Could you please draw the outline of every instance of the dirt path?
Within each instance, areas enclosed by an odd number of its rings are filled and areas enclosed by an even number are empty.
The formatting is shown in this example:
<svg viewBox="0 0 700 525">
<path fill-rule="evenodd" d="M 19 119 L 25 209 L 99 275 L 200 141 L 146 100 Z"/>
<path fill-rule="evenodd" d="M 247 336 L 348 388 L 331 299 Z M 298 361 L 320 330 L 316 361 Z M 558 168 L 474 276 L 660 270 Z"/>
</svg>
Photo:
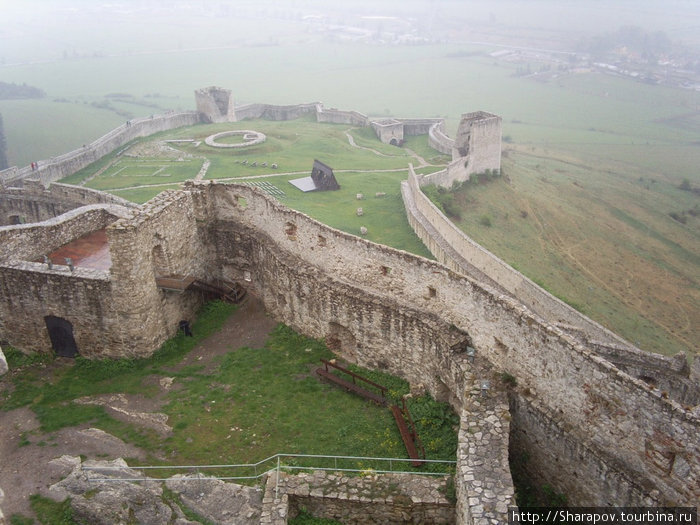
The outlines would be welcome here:
<svg viewBox="0 0 700 525">
<path fill-rule="evenodd" d="M 0 411 L 0 486 L 6 495 L 2 510 L 8 520 L 12 514 L 33 516 L 28 497 L 33 494 L 48 495 L 48 487 L 69 473 L 69 468 L 51 461 L 64 455 L 86 457 L 90 459 L 146 458 L 144 451 L 115 437 L 87 426 L 65 428 L 53 433 L 42 433 L 39 428 L 40 424 L 31 409 L 24 407 L 9 411 Z M 241 347 L 262 348 L 270 333 L 277 324 L 265 311 L 261 302 L 249 295 L 249 300 L 233 315 L 227 320 L 221 330 L 204 340 L 185 356 L 176 369 L 195 363 L 205 366 L 205 374 L 215 369 L 217 357 Z M 154 430 L 154 421 L 158 422 L 164 415 L 160 411 L 167 400 L 167 393 L 173 386 L 173 378 L 151 378 L 160 384 L 161 392 L 153 398 L 136 395 L 124 395 L 119 393 L 92 397 L 89 402 L 103 405 L 115 419 Z M 46 367 L 47 379 L 51 376 L 52 370 L 66 364 L 56 364 Z M 12 370 L 0 380 L 0 391 L 5 381 L 10 381 L 12 375 Z"/>
</svg>

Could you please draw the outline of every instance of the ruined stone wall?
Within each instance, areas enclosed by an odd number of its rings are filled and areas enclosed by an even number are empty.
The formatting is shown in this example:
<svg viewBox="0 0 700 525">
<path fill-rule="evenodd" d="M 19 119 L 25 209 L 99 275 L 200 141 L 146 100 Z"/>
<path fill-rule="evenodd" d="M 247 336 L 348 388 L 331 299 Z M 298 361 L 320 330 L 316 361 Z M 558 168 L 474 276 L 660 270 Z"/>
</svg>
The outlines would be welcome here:
<svg viewBox="0 0 700 525">
<path fill-rule="evenodd" d="M 347 124 L 364 127 L 369 125 L 369 120 L 367 116 L 357 111 L 346 111 L 333 108 L 324 108 L 322 104 L 318 104 L 316 109 L 317 121 L 319 122 L 341 124 Z"/>
<path fill-rule="evenodd" d="M 408 136 L 427 135 L 431 127 L 435 125 L 444 124 L 444 119 L 440 118 L 396 118 L 394 119 L 402 123 L 404 127 L 404 135 Z"/>
<path fill-rule="evenodd" d="M 384 143 L 398 145 L 403 142 L 404 134 L 404 127 L 402 123 L 393 119 L 385 119 L 378 121 L 372 121 L 371 126 L 379 140 Z"/>
<path fill-rule="evenodd" d="M 249 227 L 256 239 L 269 238 L 272 242 L 267 248 L 241 230 L 238 234 L 242 240 L 249 238 L 252 261 L 235 252 L 222 256 L 222 264 L 250 268 L 254 285 L 272 313 L 304 333 L 338 340 L 343 354 L 361 363 L 390 370 L 412 381 L 428 379 L 430 391 L 439 391 L 440 383 L 461 399 L 463 375 L 450 376 L 440 370 L 457 359 L 444 339 L 437 337 L 439 326 L 451 325 L 469 336 L 478 356 L 517 378 L 517 382 L 556 416 L 556 424 L 580 441 L 591 443 L 592 454 L 617 466 L 636 485 L 632 489 L 643 493 L 646 485 L 654 485 L 664 499 L 688 503 L 698 500 L 697 480 L 700 473 L 700 446 L 694 438 L 699 427 L 699 418 L 639 380 L 635 380 L 509 298 L 433 262 L 363 240 L 328 228 L 297 212 L 287 210 L 250 188 L 206 185 L 207 201 L 220 235 L 235 223 Z M 571 473 L 578 468 L 578 462 L 561 462 L 559 467 Z M 658 466 L 658 457 L 673 457 L 674 466 L 668 463 Z M 600 486 L 601 480 L 579 478 L 581 482 Z M 218 250 L 232 242 L 214 242 Z"/>
<path fill-rule="evenodd" d="M 0 225 L 16 224 L 17 218 L 22 223 L 40 222 L 55 217 L 73 209 L 86 205 L 102 203 L 116 204 L 128 208 L 135 208 L 135 204 L 119 197 L 104 192 L 83 187 L 54 183 L 47 188 L 38 181 L 24 180 L 21 187 L 6 187 L 0 188 Z"/>
<path fill-rule="evenodd" d="M 408 180 L 402 183 L 402 193 L 410 225 L 438 260 L 458 272 L 474 276 L 482 283 L 484 275 L 535 313 L 582 342 L 591 350 L 619 365 L 637 377 L 648 376 L 656 381 L 661 388 L 683 403 L 695 405 L 700 397 L 700 389 L 696 383 L 688 380 L 688 369 L 682 365 L 669 367 L 669 358 L 640 351 L 626 341 L 556 298 L 475 242 L 453 224 L 430 200 L 420 189 L 421 179 L 410 166 Z M 472 270 L 467 266 L 473 266 L 477 273 Z"/>
<path fill-rule="evenodd" d="M 226 89 L 215 87 L 208 87 L 210 88 L 199 89 L 194 92 L 197 111 L 202 122 L 215 123 L 237 121 L 236 117 L 233 97 L 231 91 Z"/>
<path fill-rule="evenodd" d="M 136 138 L 143 137 L 156 133 L 180 127 L 193 125 L 199 122 L 199 113 L 193 112 L 172 113 L 136 119 L 132 120 L 113 130 L 89 144 L 65 154 L 45 160 L 39 162 L 38 169 L 33 171 L 29 166 L 19 169 L 11 169 L 0 172 L 0 184 L 7 185 L 16 185 L 20 179 L 39 179 L 46 187 L 50 183 L 70 175 L 78 171 Z"/>
<path fill-rule="evenodd" d="M 511 465 L 518 475 L 526 477 L 533 494 L 546 499 L 547 495 L 543 493 L 543 487 L 549 486 L 566 496 L 568 505 L 590 505 L 608 507 L 616 506 L 621 501 L 630 506 L 649 506 L 675 503 L 659 497 L 661 492 L 651 483 L 633 478 L 630 472 L 612 456 L 602 456 L 587 443 L 561 425 L 556 413 L 546 408 L 531 396 L 526 396 L 516 391 L 510 397 L 511 430 L 510 443 Z M 597 483 L 586 483 L 581 480 L 597 480 Z M 569 465 L 572 458 L 576 464 Z"/>
<path fill-rule="evenodd" d="M 23 225 L 8 226 L 0 228 L 0 261 L 31 261 L 42 257 L 69 242 L 90 233 L 104 228 L 119 218 L 128 214 L 128 209 L 115 205 L 108 205 L 93 205 L 80 208 L 43 222 Z"/>
<path fill-rule="evenodd" d="M 110 337 L 114 334 L 110 302 L 111 285 L 108 272 L 79 268 L 71 272 L 67 266 L 55 265 L 50 271 L 45 264 L 22 261 L 8 261 L 0 263 L 0 338 L 11 345 L 26 351 L 51 352 L 52 348 L 44 318 L 49 315 L 63 318 L 71 323 L 78 350 L 81 355 L 90 356 L 102 348 L 115 342 Z"/>
<path fill-rule="evenodd" d="M 451 155 L 454 147 L 454 140 L 448 137 L 445 132 L 444 120 L 442 122 L 433 124 L 428 131 L 428 135 L 429 145 L 434 149 L 446 155 Z"/>
<path fill-rule="evenodd" d="M 182 294 L 162 290 L 156 287 L 156 270 L 171 275 L 193 276 L 207 281 L 211 271 L 212 259 L 202 247 L 202 235 L 196 223 L 190 193 L 167 190 L 145 204 L 134 217 L 117 221 L 106 230 L 112 258 L 111 274 L 113 286 L 112 300 L 115 317 L 122 328 L 123 345 L 109 351 L 112 356 L 124 351 L 129 355 L 148 356 L 168 338 L 175 334 L 180 320 L 191 319 L 204 299 L 197 291 L 188 291 Z"/>
<path fill-rule="evenodd" d="M 301 104 L 291 105 L 277 105 L 256 103 L 236 107 L 235 111 L 237 120 L 252 119 L 263 119 L 277 121 L 294 120 L 308 113 L 316 113 L 318 103 Z"/>
<path fill-rule="evenodd" d="M 278 481 L 276 472 L 268 473 L 260 525 L 279 525 L 287 523 L 287 517 L 297 517 L 301 508 L 306 508 L 314 517 L 341 520 L 345 524 L 387 523 L 398 524 L 402 523 L 451 524 L 455 523 L 454 505 L 446 499 L 446 477 L 428 477 L 416 475 L 345 476 L 318 471 L 311 473 L 302 473 L 292 476 L 281 471 Z"/>
</svg>

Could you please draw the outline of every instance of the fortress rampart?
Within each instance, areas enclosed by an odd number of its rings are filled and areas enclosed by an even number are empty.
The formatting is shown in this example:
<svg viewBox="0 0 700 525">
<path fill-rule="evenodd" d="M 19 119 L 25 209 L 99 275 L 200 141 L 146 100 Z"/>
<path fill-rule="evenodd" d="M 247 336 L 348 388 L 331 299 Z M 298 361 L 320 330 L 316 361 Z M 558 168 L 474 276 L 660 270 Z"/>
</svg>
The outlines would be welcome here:
<svg viewBox="0 0 700 525">
<path fill-rule="evenodd" d="M 429 145 L 434 149 L 446 155 L 451 155 L 454 147 L 454 139 L 452 139 L 445 134 L 444 125 L 444 121 L 431 125 L 428 131 L 428 137 Z"/>
<path fill-rule="evenodd" d="M 588 347 L 592 351 L 609 360 L 636 377 L 644 377 L 649 380 L 681 402 L 692 405 L 700 404 L 700 390 L 696 379 L 689 378 L 689 371 L 684 354 L 672 358 L 641 351 L 626 341 L 555 297 L 471 239 L 451 222 L 430 200 L 420 189 L 421 179 L 410 166 L 408 180 L 402 183 L 402 194 L 411 226 L 438 261 L 442 262 L 456 272 L 474 276 L 482 282 L 484 275 L 493 283 L 533 312 Z"/>
<path fill-rule="evenodd" d="M 0 185 L 13 186 L 20 184 L 23 179 L 38 179 L 46 186 L 53 182 L 70 175 L 135 139 L 171 129 L 193 125 L 199 122 L 199 113 L 193 112 L 172 113 L 130 120 L 89 144 L 62 155 L 39 162 L 36 171 L 28 166 L 19 169 L 14 167 L 0 172 Z"/>
<path fill-rule="evenodd" d="M 278 105 L 254 103 L 241 106 L 237 106 L 235 110 L 237 120 L 252 119 L 265 119 L 277 121 L 291 120 L 299 118 L 304 115 L 310 113 L 316 114 L 319 103 L 300 104 L 292 105 Z"/>
<path fill-rule="evenodd" d="M 53 218 L 77 207 L 101 203 L 114 204 L 129 208 L 138 207 L 134 203 L 113 195 L 101 191 L 66 184 L 54 183 L 47 187 L 38 181 L 24 180 L 21 187 L 0 187 L 0 226 L 15 224 L 41 222 Z"/>
<path fill-rule="evenodd" d="M 317 121 L 325 123 L 347 124 L 364 127 L 369 126 L 369 118 L 365 115 L 356 111 L 346 111 L 333 108 L 324 108 L 322 104 L 319 104 L 317 108 Z"/>
<path fill-rule="evenodd" d="M 699 418 L 642 381 L 634 379 L 508 297 L 435 263 L 327 228 L 301 214 L 286 209 L 251 189 L 212 184 L 196 197 L 199 216 L 205 208 L 215 213 L 204 221 L 214 226 L 222 273 L 233 278 L 246 271 L 252 275 L 251 286 L 274 315 L 304 333 L 338 342 L 337 351 L 350 359 L 399 374 L 413 382 L 423 382 L 436 397 L 464 404 L 468 370 L 464 356 L 454 349 L 470 340 L 479 357 L 518 379 L 519 400 L 534 414 L 552 414 L 549 422 L 587 446 L 587 463 L 583 465 L 560 456 L 552 468 L 562 469 L 590 489 L 589 495 L 573 495 L 572 504 L 605 504 L 604 500 L 641 504 L 668 501 L 696 501 L 697 485 L 687 484 L 686 476 L 696 480 L 700 469 L 700 451 L 694 438 Z M 608 493 L 605 479 L 581 479 L 584 472 L 612 471 L 620 482 L 616 493 Z M 236 250 L 237 237 L 244 246 Z"/>
<path fill-rule="evenodd" d="M 414 384 L 423 384 L 436 399 L 449 401 L 461 417 L 456 481 L 458 522 L 505 522 L 507 506 L 513 505 L 513 489 L 506 455 L 532 457 L 523 468 L 531 477 L 567 494 L 572 505 L 695 505 L 700 498 L 700 416 L 697 405 L 697 377 L 690 376 L 683 360 L 645 354 L 551 296 L 457 230 L 419 190 L 427 177 L 417 177 L 412 168 L 402 188 L 410 224 L 438 258 L 437 263 L 338 231 L 282 205 L 253 187 L 206 182 L 188 182 L 182 191 L 166 191 L 144 205 L 130 210 L 105 204 L 76 209 L 44 223 L 0 228 L 6 248 L 0 255 L 0 337 L 21 348 L 47 351 L 51 346 L 43 321 L 49 315 L 70 322 L 80 354 L 95 357 L 146 356 L 177 331 L 178 320 L 190 318 L 206 298 L 194 289 L 180 294 L 157 287 L 156 278 L 162 274 L 243 282 L 274 317 L 308 336 L 324 338 L 331 349 L 349 360 L 400 375 Z M 105 227 L 112 263 L 109 272 L 32 262 L 62 241 Z M 320 105 L 274 106 L 260 104 L 236 108 L 236 114 L 281 119 L 316 110 Z M 507 393 L 498 382 L 498 373 L 512 374 L 518 384 Z M 482 140 L 500 138 L 500 126 L 491 121 Z M 482 399 L 478 385 L 483 378 L 492 380 L 493 389 Z M 473 361 L 465 353 L 467 345 L 477 350 Z M 657 386 L 636 378 L 650 374 Z M 475 143 L 463 140 L 461 146 L 473 149 Z"/>
</svg>

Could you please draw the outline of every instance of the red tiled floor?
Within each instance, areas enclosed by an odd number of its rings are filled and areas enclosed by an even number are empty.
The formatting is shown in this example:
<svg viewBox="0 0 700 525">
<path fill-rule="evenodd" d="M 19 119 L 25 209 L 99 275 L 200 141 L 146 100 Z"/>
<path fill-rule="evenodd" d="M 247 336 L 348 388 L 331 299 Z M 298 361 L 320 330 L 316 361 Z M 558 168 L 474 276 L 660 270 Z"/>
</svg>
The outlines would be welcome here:
<svg viewBox="0 0 700 525">
<path fill-rule="evenodd" d="M 101 270 L 108 270 L 111 266 L 111 257 L 107 240 L 106 232 L 104 229 L 86 235 L 63 246 L 50 254 L 49 257 L 54 264 L 66 265 L 65 258 L 71 258 L 75 267 L 80 267 L 91 268 Z"/>
</svg>

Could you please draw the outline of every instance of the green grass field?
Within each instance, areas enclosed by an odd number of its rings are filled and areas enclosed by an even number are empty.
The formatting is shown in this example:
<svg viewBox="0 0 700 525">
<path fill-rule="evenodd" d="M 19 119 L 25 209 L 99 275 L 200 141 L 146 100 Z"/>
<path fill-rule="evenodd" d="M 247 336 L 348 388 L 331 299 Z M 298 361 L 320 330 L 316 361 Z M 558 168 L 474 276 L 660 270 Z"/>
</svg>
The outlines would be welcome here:
<svg viewBox="0 0 700 525">
<path fill-rule="evenodd" d="M 89 423 L 140 447 L 148 453 L 147 464 L 171 464 L 253 463 L 278 453 L 319 454 L 406 458 L 406 451 L 390 411 L 321 381 L 313 371 L 321 358 L 332 359 L 334 354 L 321 342 L 304 337 L 279 324 L 269 335 L 264 348 L 234 348 L 216 357 L 212 366 L 181 364 L 196 345 L 207 345 L 207 337 L 217 331 L 229 317 L 236 314 L 236 307 L 227 303 L 209 303 L 200 314 L 193 326 L 194 337 L 190 338 L 181 334 L 170 340 L 150 358 L 95 361 L 80 359 L 73 365 L 58 362 L 49 357 L 32 359 L 10 349 L 8 357 L 14 371 L 0 389 L 3 411 L 28 406 L 36 413 L 41 426 L 39 430 L 24 436 L 25 445 L 51 439 L 52 433 L 61 428 Z M 153 430 L 115 420 L 100 406 L 74 403 L 79 397 L 118 393 L 154 398 L 159 395 L 158 379 L 171 376 L 177 385 L 165 399 L 162 409 L 173 429 L 165 439 Z M 458 418 L 448 407 L 422 395 L 408 401 L 429 459 L 455 459 Z M 399 378 L 354 367 L 356 371 L 389 388 L 390 395 L 397 399 L 409 392 L 409 385 Z M 348 468 L 379 468 L 369 463 Z M 233 475 L 253 475 L 245 472 Z M 139 462 L 132 458 L 130 464 Z"/>
<path fill-rule="evenodd" d="M 454 195 L 462 217 L 456 222 L 470 236 L 552 293 L 590 317 L 644 349 L 665 354 L 674 354 L 679 351 L 696 352 L 700 335 L 697 320 L 700 316 L 700 286 L 698 282 L 700 218 L 689 213 L 684 225 L 669 215 L 698 209 L 698 196 L 660 178 L 613 174 L 604 168 L 572 163 L 569 158 L 559 159 L 534 155 L 525 148 L 508 151 L 503 167 L 506 176 L 486 183 L 465 185 Z"/>
</svg>

